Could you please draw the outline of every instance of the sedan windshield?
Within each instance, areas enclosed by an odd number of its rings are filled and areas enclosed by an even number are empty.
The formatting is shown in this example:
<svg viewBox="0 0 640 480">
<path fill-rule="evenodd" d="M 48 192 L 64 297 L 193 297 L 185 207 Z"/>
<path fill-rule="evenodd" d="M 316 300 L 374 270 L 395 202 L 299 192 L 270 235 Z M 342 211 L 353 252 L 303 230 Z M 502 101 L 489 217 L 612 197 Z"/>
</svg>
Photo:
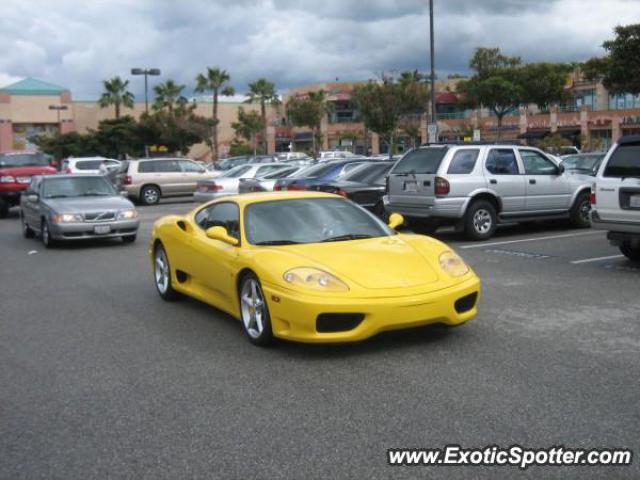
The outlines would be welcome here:
<svg viewBox="0 0 640 480">
<path fill-rule="evenodd" d="M 564 158 L 562 164 L 566 170 L 572 170 L 588 172 L 593 172 L 604 158 L 604 154 L 592 155 L 581 155 L 571 155 Z"/>
<path fill-rule="evenodd" d="M 43 198 L 89 197 L 90 196 L 110 196 L 117 195 L 117 193 L 111 184 L 102 177 L 85 177 L 79 176 L 77 177 L 66 177 L 58 178 L 52 177 L 44 179 L 43 194 Z"/>
<path fill-rule="evenodd" d="M 248 205 L 245 209 L 245 231 L 249 243 L 256 245 L 277 245 L 300 244 L 341 241 L 387 236 L 395 234 L 383 222 L 365 210 L 343 199 L 323 198 L 298 199 L 261 202 Z"/>
<path fill-rule="evenodd" d="M 0 154 L 0 167 L 40 166 L 49 166 L 49 158 L 43 154 L 37 153 L 33 154 Z"/>
</svg>

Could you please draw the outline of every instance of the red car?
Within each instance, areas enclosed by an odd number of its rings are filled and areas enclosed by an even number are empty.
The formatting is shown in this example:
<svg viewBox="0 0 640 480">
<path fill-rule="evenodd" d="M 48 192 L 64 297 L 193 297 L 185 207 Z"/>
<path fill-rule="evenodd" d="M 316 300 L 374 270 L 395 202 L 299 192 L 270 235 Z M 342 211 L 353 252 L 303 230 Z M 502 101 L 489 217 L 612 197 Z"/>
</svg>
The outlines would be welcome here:
<svg viewBox="0 0 640 480">
<path fill-rule="evenodd" d="M 21 192 L 27 189 L 30 183 L 32 175 L 50 175 L 56 173 L 56 169 L 51 166 L 49 158 L 45 155 L 41 153 L 29 152 L 20 152 L 18 153 L 8 153 L 0 154 L 0 218 L 5 218 L 8 216 L 9 208 L 19 204 Z"/>
</svg>

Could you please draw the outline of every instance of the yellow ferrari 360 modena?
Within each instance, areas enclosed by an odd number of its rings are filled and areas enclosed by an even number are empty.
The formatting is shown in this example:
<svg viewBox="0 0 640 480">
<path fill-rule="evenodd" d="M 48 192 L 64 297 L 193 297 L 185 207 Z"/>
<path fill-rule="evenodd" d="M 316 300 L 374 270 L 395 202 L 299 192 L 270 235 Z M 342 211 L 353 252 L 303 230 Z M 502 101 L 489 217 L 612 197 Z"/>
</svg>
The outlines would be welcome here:
<svg viewBox="0 0 640 480">
<path fill-rule="evenodd" d="M 274 337 L 305 342 L 342 342 L 363 340 L 382 331 L 438 323 L 455 326 L 476 316 L 481 282 L 463 260 L 446 245 L 428 236 L 398 233 L 394 229 L 404 221 L 399 214 L 391 214 L 389 226 L 363 208 L 340 196 L 314 192 L 275 192 L 248 194 L 221 198 L 201 206 L 183 216 L 174 215 L 163 217 L 154 224 L 149 251 L 156 287 L 162 299 L 173 300 L 184 294 L 210 304 L 240 320 L 247 338 L 254 344 L 266 346 Z"/>
</svg>

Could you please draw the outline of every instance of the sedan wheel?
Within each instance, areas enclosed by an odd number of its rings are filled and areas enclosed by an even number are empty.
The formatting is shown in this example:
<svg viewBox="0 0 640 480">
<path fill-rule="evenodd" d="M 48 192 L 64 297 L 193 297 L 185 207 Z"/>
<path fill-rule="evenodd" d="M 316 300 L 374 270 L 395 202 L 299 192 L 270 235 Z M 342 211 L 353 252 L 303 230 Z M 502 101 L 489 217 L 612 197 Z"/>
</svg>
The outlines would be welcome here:
<svg viewBox="0 0 640 480">
<path fill-rule="evenodd" d="M 465 217 L 465 233 L 470 240 L 485 240 L 491 237 L 497 227 L 497 215 L 494 206 L 489 202 L 484 200 L 480 200 L 473 203 L 469 208 Z"/>
<path fill-rule="evenodd" d="M 256 345 L 264 346 L 270 343 L 272 336 L 270 318 L 268 308 L 258 278 L 252 274 L 248 274 L 243 280 L 240 289 L 240 297 L 241 317 L 243 328 L 249 340 Z"/>
<path fill-rule="evenodd" d="M 155 248 L 154 263 L 154 277 L 157 290 L 161 298 L 167 301 L 172 301 L 178 298 L 178 293 L 173 288 L 172 284 L 170 264 L 164 247 L 160 244 Z"/>
<path fill-rule="evenodd" d="M 42 242 L 46 248 L 51 248 L 55 246 L 56 244 L 55 240 L 52 239 L 48 224 L 49 223 L 45 220 L 42 221 L 41 232 Z"/>
<path fill-rule="evenodd" d="M 151 186 L 147 186 L 142 189 L 141 194 L 141 200 L 144 205 L 154 205 L 158 203 L 160 199 L 161 193 L 160 195 L 160 191 L 157 187 Z"/>
</svg>

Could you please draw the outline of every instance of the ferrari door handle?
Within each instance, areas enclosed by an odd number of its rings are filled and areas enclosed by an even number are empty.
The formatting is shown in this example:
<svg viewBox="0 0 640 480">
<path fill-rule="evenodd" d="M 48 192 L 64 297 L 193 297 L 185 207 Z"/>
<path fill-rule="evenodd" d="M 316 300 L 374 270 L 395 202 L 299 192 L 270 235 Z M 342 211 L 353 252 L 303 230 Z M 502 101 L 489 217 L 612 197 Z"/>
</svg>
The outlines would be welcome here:
<svg viewBox="0 0 640 480">
<path fill-rule="evenodd" d="M 495 179 L 490 179 L 490 184 L 496 184 L 499 182 Z"/>
<path fill-rule="evenodd" d="M 534 179 L 529 179 L 529 184 L 536 184 L 536 180 Z"/>
</svg>

